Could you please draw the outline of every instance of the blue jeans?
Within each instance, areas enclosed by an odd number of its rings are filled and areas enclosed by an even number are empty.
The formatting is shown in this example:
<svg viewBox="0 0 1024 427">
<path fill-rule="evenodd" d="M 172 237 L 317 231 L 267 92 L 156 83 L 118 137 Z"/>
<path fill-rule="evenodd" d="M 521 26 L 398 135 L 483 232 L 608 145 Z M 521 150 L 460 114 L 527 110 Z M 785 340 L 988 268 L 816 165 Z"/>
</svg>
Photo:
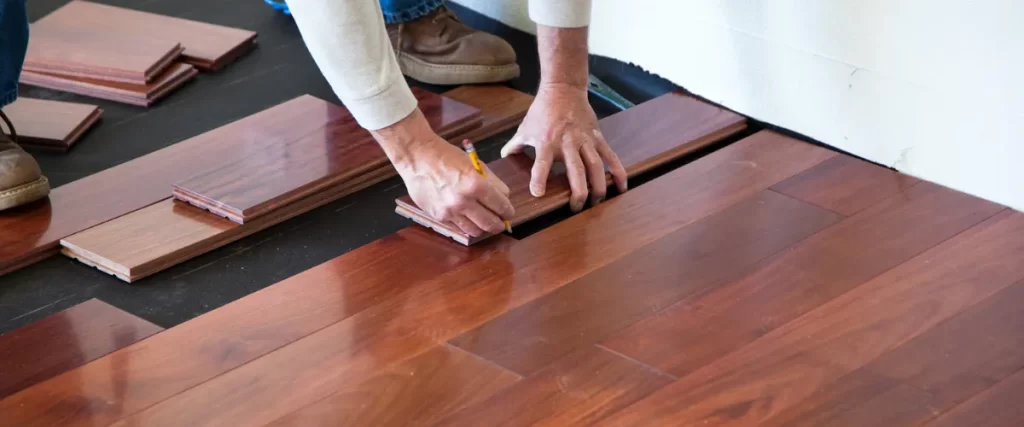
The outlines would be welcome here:
<svg viewBox="0 0 1024 427">
<path fill-rule="evenodd" d="M 18 81 L 27 47 L 29 26 L 26 11 L 26 0 L 0 0 L 0 107 L 6 106 L 14 101 L 17 97 Z"/>
<path fill-rule="evenodd" d="M 437 9 L 443 4 L 443 0 L 380 0 L 381 5 L 384 17 L 386 23 L 398 23 L 410 21 L 423 16 Z"/>
</svg>

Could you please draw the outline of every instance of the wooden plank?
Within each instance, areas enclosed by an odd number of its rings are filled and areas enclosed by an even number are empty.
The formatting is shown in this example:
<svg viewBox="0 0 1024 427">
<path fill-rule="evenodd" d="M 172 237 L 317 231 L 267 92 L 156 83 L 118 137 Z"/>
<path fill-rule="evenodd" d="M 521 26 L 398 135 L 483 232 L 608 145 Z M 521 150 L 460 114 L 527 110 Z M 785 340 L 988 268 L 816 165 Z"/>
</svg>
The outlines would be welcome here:
<svg viewBox="0 0 1024 427">
<path fill-rule="evenodd" d="M 610 335 L 700 290 L 739 278 L 755 270 L 763 259 L 837 222 L 842 216 L 766 190 L 725 210 L 679 230 L 553 292 L 453 339 L 451 343 L 525 376 L 531 375 L 575 348 L 596 344 Z"/>
<path fill-rule="evenodd" d="M 744 129 L 747 123 L 742 116 L 701 102 L 693 98 L 674 92 L 660 97 L 599 121 L 602 133 L 625 167 L 629 176 L 635 176 L 661 164 L 686 155 Z M 567 205 L 571 193 L 568 181 L 561 169 L 556 169 L 549 177 L 545 195 L 539 198 L 533 197 L 529 190 L 530 176 L 533 160 L 524 155 L 513 155 L 487 164 L 489 169 L 510 188 L 510 199 L 516 211 L 511 223 L 517 225 Z M 467 245 L 480 240 L 471 238 L 452 225 L 437 222 L 423 212 L 407 194 L 395 202 L 404 209 L 395 211 L 400 214 L 413 213 L 407 217 L 417 222 L 430 224 L 433 229 L 448 229 L 440 234 L 455 236 L 454 240 Z"/>
<path fill-rule="evenodd" d="M 175 197 L 241 224 L 269 214 L 292 202 L 387 165 L 389 161 L 383 150 L 369 132 L 361 128 L 351 115 L 346 114 L 331 121 L 324 127 L 295 139 L 279 139 L 258 152 L 253 152 L 218 167 L 173 184 L 173 193 Z M 449 138 L 480 124 L 480 110 L 421 89 L 414 89 L 420 108 L 432 128 L 443 138 Z"/>
<path fill-rule="evenodd" d="M 741 279 L 686 299 L 658 314 L 633 326 L 605 342 L 609 348 L 681 377 L 724 355 L 736 350 L 808 311 L 842 294 L 995 214 L 1003 207 L 929 183 L 923 182 L 908 190 L 868 209 L 814 236 L 788 251 L 778 255 L 767 266 Z"/>
<path fill-rule="evenodd" d="M 460 143 L 462 139 L 467 139 L 477 142 L 519 125 L 534 100 L 533 96 L 505 86 L 493 85 L 464 85 L 443 93 L 444 97 L 475 107 L 481 111 L 481 123 L 479 127 L 471 129 L 458 136 L 458 140 L 451 142 Z"/>
<path fill-rule="evenodd" d="M 179 43 L 184 47 L 183 55 L 187 62 L 203 69 L 218 69 L 252 48 L 257 33 L 251 31 L 117 7 L 79 0 L 74 0 L 38 21 L 34 25 L 49 24 L 86 31 L 100 31 L 123 38 L 134 38 L 143 37 Z"/>
<path fill-rule="evenodd" d="M 387 283 L 403 290 L 366 310 L 338 322 L 253 361 L 171 397 L 121 421 L 121 425 L 263 425 L 329 395 L 345 384 L 361 380 L 387 367 L 423 353 L 446 340 L 547 293 L 665 235 L 742 200 L 835 155 L 831 152 L 766 131 L 730 146 L 532 236 L 477 259 L 432 280 L 411 283 L 397 279 Z M 0 411 L 21 408 L 17 402 L 0 402 Z M 19 411 L 18 416 L 39 416 L 38 407 Z M 395 263 L 390 268 L 415 271 L 404 264 Z M 89 401 L 100 396 L 86 397 L 75 395 L 74 399 Z M 204 336 L 222 335 L 219 330 L 206 332 Z M 342 288 L 346 286 L 335 280 L 330 286 Z M 293 286 L 312 286 L 309 282 Z"/>
<path fill-rule="evenodd" d="M 466 406 L 480 402 L 517 382 L 520 377 L 481 359 L 447 346 L 440 346 L 388 369 L 363 382 L 345 385 L 331 396 L 268 424 L 273 427 L 297 426 L 381 426 L 431 425 L 448 415 Z"/>
<path fill-rule="evenodd" d="M 466 408 L 441 422 L 438 426 L 566 426 L 589 425 L 609 414 L 621 409 L 670 383 L 674 379 L 667 375 L 629 361 L 602 349 L 592 346 L 586 346 L 575 351 L 545 369 L 487 400 Z"/>
<path fill-rule="evenodd" d="M 325 129 L 334 121 L 348 116 L 348 110 L 311 96 L 305 95 L 176 144 L 54 189 L 47 200 L 3 213 L 0 217 L 0 272 L 5 272 L 58 252 L 60 239 L 166 199 L 172 183 L 212 170 L 234 161 L 240 153 L 261 151 L 281 140 L 294 140 Z"/>
<path fill-rule="evenodd" d="M 163 329 L 96 299 L 91 299 L 80 304 L 0 336 L 0 393 L 0 399 L 144 339 Z"/>
<path fill-rule="evenodd" d="M 184 50 L 178 41 L 141 36 L 137 37 L 124 37 L 101 28 L 84 29 L 45 19 L 31 25 L 31 34 L 23 68 L 28 71 L 53 73 L 61 75 L 142 85 L 149 82 L 171 64 Z"/>
<path fill-rule="evenodd" d="M 610 418 L 605 425 L 645 425 L 656 416 L 659 422 L 675 425 L 694 423 L 711 426 L 726 425 L 756 425 L 810 397 L 833 382 L 961 312 L 1019 281 L 1024 275 L 1024 240 L 1018 238 L 1024 230 L 1024 213 L 1004 212 L 968 230 L 903 264 L 767 334 L 760 339 L 698 370 Z M 719 324 L 708 324 L 708 328 L 717 329 Z"/>
<path fill-rule="evenodd" d="M 1018 427 L 1024 424 L 1024 407 L 1020 403 L 1021 396 L 1024 395 L 1024 369 L 1016 374 L 974 398 L 933 422 L 926 425 L 930 427 L 978 426 L 993 427 Z"/>
<path fill-rule="evenodd" d="M 20 83 L 36 86 L 139 106 L 148 107 L 194 78 L 199 73 L 193 66 L 186 64 L 175 64 L 148 84 L 142 85 L 110 82 L 94 79 L 67 77 L 50 73 L 23 71 L 20 78 Z"/>
<path fill-rule="evenodd" d="M 774 190 L 847 216 L 852 215 L 877 203 L 895 194 L 905 191 L 920 181 L 912 177 L 844 155 L 835 158 L 775 186 Z"/>
<path fill-rule="evenodd" d="M 103 111 L 99 106 L 66 102 L 26 98 L 22 97 L 4 108 L 4 112 L 11 120 L 15 124 L 19 143 L 23 147 L 49 150 L 66 151 L 91 127 L 98 121 Z"/>
<path fill-rule="evenodd" d="M 307 335 L 347 318 L 395 295 L 422 280 L 429 280 L 483 256 L 510 242 L 512 238 L 499 238 L 475 248 L 439 245 L 439 238 L 428 231 L 410 228 L 363 246 L 316 268 L 311 269 L 156 335 L 142 345 L 131 346 L 0 401 L 0 411 L 12 425 L 26 426 L 43 425 L 80 426 L 107 425 L 272 352 Z M 114 402 L 118 404 L 95 405 L 91 402 Z"/>
</svg>

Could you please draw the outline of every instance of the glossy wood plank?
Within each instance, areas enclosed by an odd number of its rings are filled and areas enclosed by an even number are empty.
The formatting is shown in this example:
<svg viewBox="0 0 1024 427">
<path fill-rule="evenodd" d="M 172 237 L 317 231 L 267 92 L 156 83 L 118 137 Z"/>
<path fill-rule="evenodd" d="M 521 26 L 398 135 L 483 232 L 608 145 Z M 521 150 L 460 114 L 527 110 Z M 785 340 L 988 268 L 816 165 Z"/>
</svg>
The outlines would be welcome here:
<svg viewBox="0 0 1024 427">
<path fill-rule="evenodd" d="M 36 24 L 51 24 L 86 31 L 99 31 L 123 38 L 138 38 L 142 37 L 180 43 L 184 48 L 183 55 L 187 62 L 204 69 L 217 69 L 232 61 L 252 48 L 256 33 L 251 31 L 145 12 L 125 8 L 78 0 L 74 0 L 40 20 Z"/>
<path fill-rule="evenodd" d="M 1010 378 L 1000 383 L 955 409 L 950 413 L 927 425 L 931 427 L 977 426 L 994 427 L 1018 427 L 1024 424 L 1024 406 L 1020 405 L 1021 397 L 1024 393 L 1024 369 Z"/>
<path fill-rule="evenodd" d="M 541 296 L 671 232 L 744 199 L 833 156 L 832 152 L 768 132 L 735 144 L 663 176 L 595 208 L 431 280 L 409 283 L 399 280 L 389 284 L 403 290 L 367 310 L 322 329 L 294 343 L 188 390 L 121 421 L 120 425 L 263 425 L 333 393 L 342 385 L 367 378 L 379 370 L 426 352 L 440 341 L 448 339 Z M 402 264 L 392 264 L 392 269 L 411 270 Z"/>
<path fill-rule="evenodd" d="M 728 425 L 755 425 L 801 402 L 840 378 L 1020 280 L 1024 275 L 1024 242 L 1019 237 L 1024 230 L 1024 215 L 1006 211 L 901 265 L 765 335 L 760 339 L 683 378 L 613 417 L 606 425 L 642 425 L 657 416 L 660 421 L 676 425 L 695 423 L 711 426 Z M 717 328 L 718 324 L 708 324 L 708 328 Z"/>
<path fill-rule="evenodd" d="M 148 84 L 143 85 L 109 82 L 95 79 L 67 77 L 50 73 L 23 71 L 20 78 L 20 83 L 41 87 L 134 105 L 148 107 L 194 78 L 199 73 L 193 66 L 186 64 L 174 64 Z"/>
<path fill-rule="evenodd" d="M 636 401 L 670 383 L 672 377 L 624 359 L 605 350 L 592 346 L 584 346 L 541 371 L 491 398 L 462 410 L 438 424 L 445 426 L 563 426 L 587 425 Z"/>
<path fill-rule="evenodd" d="M 297 200 L 387 165 L 389 161 L 383 150 L 369 132 L 361 128 L 352 116 L 347 113 L 324 119 L 324 126 L 308 129 L 308 133 L 296 138 L 276 140 L 259 151 L 249 151 L 232 161 L 210 170 L 173 184 L 175 197 L 239 223 L 255 220 Z M 430 126 L 443 138 L 449 138 L 481 123 L 478 109 L 417 88 L 413 91 Z"/>
<path fill-rule="evenodd" d="M 436 277 L 511 243 L 511 238 L 499 238 L 478 247 L 469 248 L 438 244 L 440 238 L 425 230 L 410 228 L 374 242 L 154 336 L 144 344 L 129 347 L 0 401 L 0 410 L 11 423 L 20 426 L 83 426 L 106 425 L 194 387 L 330 325 L 350 317 L 401 293 L 405 288 Z M 94 405 L 90 402 L 115 402 L 111 404 Z"/>
<path fill-rule="evenodd" d="M 144 339 L 163 330 L 157 326 L 98 300 L 92 299 L 0 336 L 0 399 Z"/>
<path fill-rule="evenodd" d="M 775 186 L 774 190 L 847 216 L 852 215 L 881 201 L 895 194 L 902 192 L 921 181 L 915 178 L 848 156 L 843 155 L 835 158 Z"/>
<path fill-rule="evenodd" d="M 757 339 L 772 330 L 917 255 L 995 214 L 1003 207 L 931 184 L 923 182 L 902 193 L 874 206 L 818 234 L 774 258 L 768 265 L 741 279 L 686 299 L 606 341 L 607 346 L 677 376 L 683 376 Z"/>
<path fill-rule="evenodd" d="M 495 362 L 522 375 L 531 375 L 575 348 L 595 344 L 612 334 L 700 290 L 741 277 L 757 268 L 761 260 L 839 221 L 842 216 L 767 190 L 711 216 L 679 230 L 553 292 L 453 339 L 451 343 Z"/>
<path fill-rule="evenodd" d="M 137 37 L 124 37 L 101 28 L 83 29 L 46 19 L 31 25 L 29 43 L 23 68 L 28 71 L 53 73 L 62 75 L 134 84 L 146 84 L 171 64 L 184 51 L 179 41 L 141 36 Z"/>
<path fill-rule="evenodd" d="M 532 104 L 534 97 L 530 95 L 505 86 L 495 85 L 464 85 L 443 93 L 444 97 L 468 105 L 475 107 L 481 111 L 481 123 L 479 127 L 470 129 L 464 133 L 458 135 L 458 144 L 463 139 L 469 139 L 475 143 L 504 131 L 518 126 Z"/>
<path fill-rule="evenodd" d="M 91 127 L 98 121 L 103 111 L 99 106 L 50 100 L 33 99 L 21 97 L 13 103 L 4 107 L 3 111 L 15 125 L 19 143 L 22 147 L 62 151 L 66 151 Z"/>
<path fill-rule="evenodd" d="M 628 176 L 635 176 L 661 164 L 686 155 L 744 129 L 747 123 L 742 116 L 704 103 L 680 93 L 670 93 L 599 121 L 601 131 L 626 168 Z M 516 210 L 515 217 L 509 221 L 514 226 L 567 205 L 571 191 L 562 168 L 557 169 L 549 176 L 545 195 L 539 198 L 533 197 L 529 190 L 530 173 L 533 161 L 525 155 L 514 155 L 488 163 L 488 169 L 511 189 L 510 199 Z M 406 195 L 396 201 L 403 209 L 399 214 L 410 212 L 409 218 L 435 229 L 443 229 L 440 234 L 454 236 L 454 240 L 464 244 L 471 244 L 480 241 L 464 234 L 452 225 L 436 222 L 426 214 Z"/>
<path fill-rule="evenodd" d="M 267 426 L 280 427 L 291 426 L 302 427 L 325 426 L 392 426 L 429 425 L 462 408 L 482 401 L 517 382 L 520 377 L 495 365 L 448 346 L 440 346 L 416 357 L 380 372 L 364 382 L 348 384 L 327 398 L 275 421 Z"/>
</svg>

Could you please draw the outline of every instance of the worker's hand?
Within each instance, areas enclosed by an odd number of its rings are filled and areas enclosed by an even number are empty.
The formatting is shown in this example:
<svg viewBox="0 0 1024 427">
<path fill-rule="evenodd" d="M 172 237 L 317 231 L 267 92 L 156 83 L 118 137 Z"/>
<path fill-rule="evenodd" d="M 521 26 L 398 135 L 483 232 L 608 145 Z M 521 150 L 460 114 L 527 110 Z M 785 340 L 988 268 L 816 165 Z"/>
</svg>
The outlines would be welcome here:
<svg viewBox="0 0 1024 427">
<path fill-rule="evenodd" d="M 599 130 L 596 115 L 588 102 L 586 90 L 566 85 L 549 85 L 540 87 L 536 97 L 517 133 L 502 150 L 502 156 L 520 152 L 527 146 L 533 146 L 536 150 L 536 158 L 531 175 L 530 191 L 536 197 L 542 197 L 546 190 L 546 182 L 554 161 L 562 161 L 565 165 L 571 189 L 570 207 L 577 212 L 582 209 L 589 195 L 593 205 L 601 202 L 606 195 L 607 185 L 605 177 L 606 164 L 619 190 L 623 192 L 627 190 L 626 172 L 618 157 L 611 149 Z"/>
<path fill-rule="evenodd" d="M 478 237 L 488 232 L 497 234 L 505 230 L 504 220 L 513 218 L 514 210 L 509 198 L 509 188 L 487 169 L 487 177 L 479 175 L 465 152 L 439 137 L 431 130 L 417 109 L 410 117 L 388 128 L 373 133 L 385 149 L 403 180 L 413 201 L 426 213 L 436 220 L 452 224 L 469 236 Z"/>
</svg>

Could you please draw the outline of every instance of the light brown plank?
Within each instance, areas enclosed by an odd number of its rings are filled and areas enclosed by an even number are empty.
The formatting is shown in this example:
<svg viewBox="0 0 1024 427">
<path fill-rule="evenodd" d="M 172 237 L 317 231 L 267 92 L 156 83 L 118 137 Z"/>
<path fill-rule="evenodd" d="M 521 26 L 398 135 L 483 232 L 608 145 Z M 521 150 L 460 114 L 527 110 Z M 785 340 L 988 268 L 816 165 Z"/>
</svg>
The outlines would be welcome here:
<svg viewBox="0 0 1024 427">
<path fill-rule="evenodd" d="M 865 162 L 852 157 L 843 155 L 833 159 L 781 183 L 772 188 L 777 191 L 847 216 L 857 213 L 891 196 L 905 191 L 920 181 L 915 178 Z"/>
</svg>

